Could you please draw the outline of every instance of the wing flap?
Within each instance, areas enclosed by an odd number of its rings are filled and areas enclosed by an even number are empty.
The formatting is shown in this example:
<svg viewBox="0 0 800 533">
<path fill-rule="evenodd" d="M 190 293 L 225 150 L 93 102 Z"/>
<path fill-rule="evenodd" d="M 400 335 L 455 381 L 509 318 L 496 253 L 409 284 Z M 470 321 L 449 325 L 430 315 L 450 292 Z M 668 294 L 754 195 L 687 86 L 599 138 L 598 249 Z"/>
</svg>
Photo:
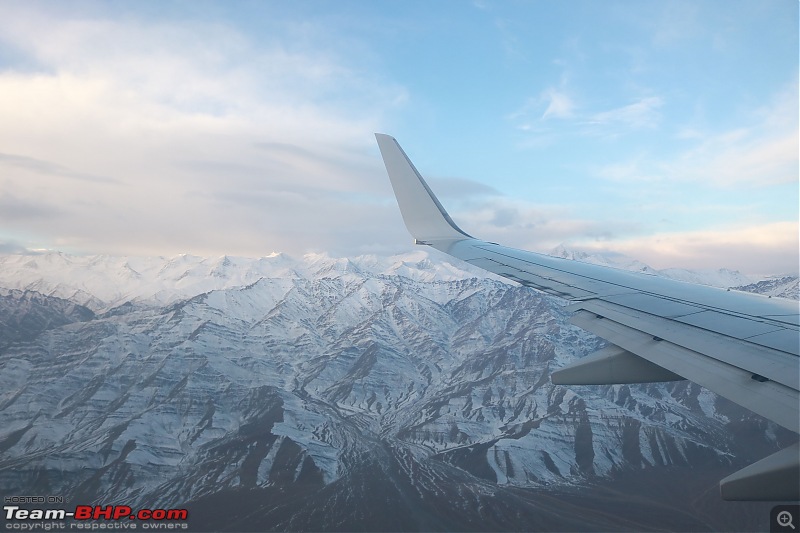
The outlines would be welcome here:
<svg viewBox="0 0 800 533">
<path fill-rule="evenodd" d="M 592 300 L 579 304 L 580 308 L 649 335 L 665 340 L 707 357 L 739 368 L 751 374 L 757 374 L 796 390 L 800 387 L 800 359 L 781 352 L 724 335 L 641 312 L 600 300 Z"/>
<path fill-rule="evenodd" d="M 614 345 L 604 348 L 573 363 L 551 373 L 551 380 L 553 384 L 576 385 L 592 385 L 663 382 L 685 380 L 680 376 Z"/>
<path fill-rule="evenodd" d="M 800 444 L 795 444 L 763 459 L 723 479 L 720 483 L 721 496 L 726 500 L 762 501 L 779 500 L 800 500 Z"/>
<path fill-rule="evenodd" d="M 645 331 L 627 325 L 610 318 L 586 311 L 580 311 L 571 319 L 573 323 L 650 362 L 688 379 L 765 417 L 794 432 L 800 431 L 800 396 L 797 390 L 773 380 L 757 381 L 754 377 L 755 373 L 707 356 L 701 352 L 691 350 Z"/>
</svg>

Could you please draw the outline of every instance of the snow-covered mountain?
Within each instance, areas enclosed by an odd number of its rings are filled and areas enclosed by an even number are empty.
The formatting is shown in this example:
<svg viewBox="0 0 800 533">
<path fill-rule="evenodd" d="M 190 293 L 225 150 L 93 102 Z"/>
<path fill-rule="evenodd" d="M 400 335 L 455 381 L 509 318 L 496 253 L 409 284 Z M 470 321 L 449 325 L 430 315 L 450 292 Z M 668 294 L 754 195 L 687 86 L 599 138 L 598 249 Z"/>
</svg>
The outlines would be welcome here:
<svg viewBox="0 0 800 533">
<path fill-rule="evenodd" d="M 5 494 L 61 494 L 76 502 L 192 508 L 193 527 L 294 530 L 440 530 L 535 529 L 558 530 L 651 528 L 647 512 L 637 519 L 608 512 L 609 498 L 597 488 L 632 473 L 664 475 L 682 469 L 687 477 L 708 471 L 712 488 L 721 475 L 784 446 L 793 435 L 688 382 L 637 386 L 563 387 L 550 384 L 550 371 L 599 348 L 603 341 L 567 323 L 562 301 L 472 272 L 421 251 L 403 256 L 343 259 L 313 254 L 297 260 L 281 255 L 258 259 L 73 257 L 61 254 L 0 257 L 0 384 L 0 487 Z M 730 524 L 731 514 L 710 522 L 679 512 L 669 518 L 671 525 Z M 216 517 L 210 510 L 222 503 L 239 514 Z M 585 514 L 574 513 L 577 499 Z"/>
<path fill-rule="evenodd" d="M 794 276 L 780 276 L 735 287 L 734 288 L 738 290 L 772 296 L 793 299 L 798 299 L 798 294 L 800 294 L 800 286 L 798 277 Z"/>
<path fill-rule="evenodd" d="M 154 257 L 77 256 L 54 252 L 38 255 L 0 255 L 0 287 L 32 291 L 73 301 L 96 311 L 106 311 L 123 304 L 165 305 L 209 291 L 246 286 L 264 278 L 296 279 L 350 272 L 357 274 L 371 273 L 402 276 L 421 281 L 461 279 L 479 271 L 468 265 L 458 267 L 446 262 L 432 262 L 424 251 L 391 257 L 361 256 L 355 259 L 331 258 L 324 254 L 309 254 L 298 260 L 281 253 L 259 258 L 225 257 L 200 257 L 186 254 L 173 257 Z"/>
<path fill-rule="evenodd" d="M 621 254 L 611 253 L 588 253 L 584 251 L 574 250 L 561 245 L 550 251 L 550 255 L 600 265 L 627 270 L 647 273 L 681 281 L 724 288 L 746 286 L 758 280 L 752 278 L 737 271 L 723 268 L 715 270 L 691 270 L 679 268 L 655 269 L 640 261 Z"/>
</svg>

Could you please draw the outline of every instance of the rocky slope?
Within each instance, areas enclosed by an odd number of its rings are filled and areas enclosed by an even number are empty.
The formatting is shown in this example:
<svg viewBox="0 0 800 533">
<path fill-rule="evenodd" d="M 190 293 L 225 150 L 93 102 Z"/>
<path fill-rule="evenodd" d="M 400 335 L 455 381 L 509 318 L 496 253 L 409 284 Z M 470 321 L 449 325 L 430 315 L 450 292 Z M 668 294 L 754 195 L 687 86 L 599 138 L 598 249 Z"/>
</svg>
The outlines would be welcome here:
<svg viewBox="0 0 800 533">
<path fill-rule="evenodd" d="M 646 511 L 637 519 L 607 512 L 618 481 L 633 472 L 645 476 L 680 471 L 715 485 L 720 476 L 785 445 L 795 436 L 688 382 L 637 386 L 563 387 L 551 385 L 548 372 L 602 346 L 602 341 L 569 324 L 561 302 L 416 253 L 404 257 L 340 259 L 312 255 L 297 261 L 284 256 L 250 260 L 231 258 L 118 259 L 53 256 L 3 258 L 5 284 L 15 289 L 0 294 L 0 487 L 4 494 L 61 494 L 76 502 L 191 508 L 195 528 L 306 530 L 582 530 L 649 529 Z M 718 527 L 731 517 L 670 514 L 672 528 Z M 660 505 L 642 494 L 644 508 Z M 214 514 L 222 503 L 230 512 Z M 578 500 L 585 512 L 574 512 Z"/>
</svg>

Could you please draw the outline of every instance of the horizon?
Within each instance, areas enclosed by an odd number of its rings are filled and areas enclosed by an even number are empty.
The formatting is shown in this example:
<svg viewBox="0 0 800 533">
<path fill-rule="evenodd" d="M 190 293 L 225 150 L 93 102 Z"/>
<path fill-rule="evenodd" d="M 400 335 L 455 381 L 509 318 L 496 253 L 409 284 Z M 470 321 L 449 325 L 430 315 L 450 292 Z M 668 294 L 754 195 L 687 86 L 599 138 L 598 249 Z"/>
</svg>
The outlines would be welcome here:
<svg viewBox="0 0 800 533">
<path fill-rule="evenodd" d="M 291 3 L 142 2 L 8 3 L 0 27 L 0 176 L 0 252 L 34 253 L 38 248 L 82 255 L 168 256 L 182 253 L 254 257 L 280 249 L 292 256 L 326 252 L 336 256 L 401 253 L 413 249 L 393 197 L 373 134 L 384 131 L 397 139 L 459 226 L 482 239 L 544 253 L 560 245 L 590 253 L 621 253 L 658 269 L 733 270 L 756 276 L 766 272 L 797 273 L 800 262 L 800 180 L 798 176 L 798 3 L 720 1 L 646 3 L 573 1 L 565 3 L 449 2 L 374 3 L 347 1 L 331 4 L 309 0 Z"/>
<path fill-rule="evenodd" d="M 371 252 L 354 255 L 339 255 L 324 251 L 312 251 L 296 254 L 276 251 L 262 255 L 211 254 L 202 255 L 186 252 L 167 255 L 140 255 L 71 253 L 63 250 L 27 250 L 23 252 L 0 252 L 0 257 L 41 257 L 50 255 L 61 256 L 68 260 L 77 259 L 106 258 L 110 260 L 160 260 L 170 262 L 180 258 L 190 258 L 205 262 L 211 260 L 219 261 L 226 259 L 246 261 L 255 261 L 280 257 L 296 262 L 305 262 L 316 259 L 343 260 L 354 261 L 374 259 L 384 262 L 395 258 L 403 260 L 417 255 L 421 260 L 430 260 L 436 263 L 449 264 L 460 270 L 499 280 L 509 284 L 513 282 L 429 247 L 417 246 L 403 251 L 389 252 Z M 792 272 L 762 273 L 753 274 L 726 267 L 699 269 L 675 267 L 657 268 L 638 259 L 616 251 L 597 250 L 574 248 L 559 245 L 543 254 L 567 260 L 599 264 L 626 271 L 647 273 L 646 268 L 663 275 L 679 272 L 707 275 L 728 273 L 738 275 L 753 282 L 791 277 L 800 277 L 800 273 L 796 271 Z"/>
</svg>

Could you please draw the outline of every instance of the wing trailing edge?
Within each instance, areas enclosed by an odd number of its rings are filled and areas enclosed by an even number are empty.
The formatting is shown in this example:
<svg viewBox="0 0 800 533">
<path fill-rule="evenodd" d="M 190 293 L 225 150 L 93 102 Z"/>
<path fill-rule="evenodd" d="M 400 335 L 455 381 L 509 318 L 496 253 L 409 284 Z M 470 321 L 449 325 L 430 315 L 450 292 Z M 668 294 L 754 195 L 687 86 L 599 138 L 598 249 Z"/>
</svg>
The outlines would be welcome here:
<svg viewBox="0 0 800 533">
<path fill-rule="evenodd" d="M 574 385 L 593 385 L 643 383 L 677 381 L 684 380 L 684 378 L 615 345 L 610 345 L 573 363 L 551 373 L 551 380 L 553 384 Z"/>
</svg>

